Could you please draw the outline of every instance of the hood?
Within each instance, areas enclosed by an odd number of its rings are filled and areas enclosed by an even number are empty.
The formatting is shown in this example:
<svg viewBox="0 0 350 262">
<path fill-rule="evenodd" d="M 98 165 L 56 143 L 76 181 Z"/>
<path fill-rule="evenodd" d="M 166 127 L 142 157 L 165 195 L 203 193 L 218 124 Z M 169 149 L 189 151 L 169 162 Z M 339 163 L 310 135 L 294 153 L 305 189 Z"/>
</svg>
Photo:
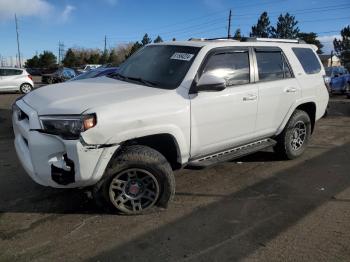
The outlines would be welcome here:
<svg viewBox="0 0 350 262">
<path fill-rule="evenodd" d="M 108 104 L 113 104 L 130 100 L 139 99 L 146 99 L 150 96 L 161 95 L 169 90 L 166 90 L 140 85 L 122 81 L 106 77 L 101 77 L 97 78 L 74 81 L 71 81 L 63 83 L 45 86 L 37 89 L 24 96 L 23 99 L 26 103 L 37 111 L 39 115 L 62 114 L 80 114 L 89 109 L 90 109 Z"/>
</svg>

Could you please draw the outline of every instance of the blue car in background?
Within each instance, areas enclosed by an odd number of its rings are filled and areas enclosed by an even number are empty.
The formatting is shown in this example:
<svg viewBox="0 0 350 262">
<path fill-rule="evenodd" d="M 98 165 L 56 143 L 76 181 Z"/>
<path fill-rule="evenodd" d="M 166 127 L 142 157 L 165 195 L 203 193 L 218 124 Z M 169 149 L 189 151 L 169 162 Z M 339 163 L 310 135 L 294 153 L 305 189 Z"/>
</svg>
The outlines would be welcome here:
<svg viewBox="0 0 350 262">
<path fill-rule="evenodd" d="M 328 80 L 327 81 L 330 94 L 336 93 L 347 94 L 348 98 L 350 98 L 350 75 L 347 69 L 343 67 L 327 67 L 325 69 Z"/>
<path fill-rule="evenodd" d="M 98 67 L 98 68 L 90 70 L 75 77 L 69 80 L 72 81 L 85 79 L 99 77 L 115 73 L 118 71 L 118 67 Z"/>
</svg>

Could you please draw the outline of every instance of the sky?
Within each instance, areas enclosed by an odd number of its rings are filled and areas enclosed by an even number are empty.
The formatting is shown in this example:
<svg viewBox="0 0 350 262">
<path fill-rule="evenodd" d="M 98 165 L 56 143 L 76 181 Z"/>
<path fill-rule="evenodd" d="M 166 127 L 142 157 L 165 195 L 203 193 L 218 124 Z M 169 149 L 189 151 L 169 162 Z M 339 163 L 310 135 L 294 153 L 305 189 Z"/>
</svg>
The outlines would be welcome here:
<svg viewBox="0 0 350 262">
<path fill-rule="evenodd" d="M 227 35 L 228 10 L 232 9 L 232 35 L 237 28 L 241 29 L 243 35 L 248 36 L 252 25 L 256 24 L 258 18 L 263 11 L 267 11 L 272 25 L 275 25 L 279 14 L 289 12 L 299 21 L 298 26 L 302 32 L 316 32 L 325 46 L 324 53 L 329 53 L 332 48 L 332 40 L 340 35 L 340 30 L 350 24 L 350 0 L 253 0 L 149 0 L 41 0 L 0 0 L 0 56 L 7 57 L 15 57 L 17 52 L 15 23 L 13 14 L 17 13 L 20 42 L 21 57 L 28 58 L 47 49 L 58 55 L 58 41 L 64 42 L 66 51 L 69 47 L 104 48 L 104 39 L 106 35 L 108 49 L 116 46 L 116 45 L 138 40 L 147 32 L 153 40 L 158 34 L 165 40 L 170 40 L 174 37 L 178 40 L 185 40 L 191 37 L 223 37 Z"/>
</svg>

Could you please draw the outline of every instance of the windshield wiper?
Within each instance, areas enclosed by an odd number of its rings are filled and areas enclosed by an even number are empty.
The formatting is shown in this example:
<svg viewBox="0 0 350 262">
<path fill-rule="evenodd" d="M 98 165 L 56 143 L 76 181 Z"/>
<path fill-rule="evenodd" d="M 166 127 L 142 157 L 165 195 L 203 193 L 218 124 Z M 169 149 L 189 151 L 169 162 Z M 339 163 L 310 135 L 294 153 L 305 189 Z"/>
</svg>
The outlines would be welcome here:
<svg viewBox="0 0 350 262">
<path fill-rule="evenodd" d="M 138 82 L 142 83 L 148 86 L 155 87 L 153 86 L 157 86 L 157 83 L 143 79 L 139 77 L 124 77 L 127 79 Z"/>
<path fill-rule="evenodd" d="M 143 79 L 139 77 L 130 77 L 122 75 L 119 73 L 114 73 L 107 76 L 114 78 L 115 78 L 119 80 L 125 81 L 130 80 L 135 82 L 135 81 L 143 84 L 149 86 L 154 87 L 158 85 L 157 83 Z"/>
<path fill-rule="evenodd" d="M 108 77 L 117 78 L 115 79 L 124 80 L 127 78 L 125 76 L 120 74 L 121 73 L 111 73 L 113 74 L 109 74 Z"/>
</svg>

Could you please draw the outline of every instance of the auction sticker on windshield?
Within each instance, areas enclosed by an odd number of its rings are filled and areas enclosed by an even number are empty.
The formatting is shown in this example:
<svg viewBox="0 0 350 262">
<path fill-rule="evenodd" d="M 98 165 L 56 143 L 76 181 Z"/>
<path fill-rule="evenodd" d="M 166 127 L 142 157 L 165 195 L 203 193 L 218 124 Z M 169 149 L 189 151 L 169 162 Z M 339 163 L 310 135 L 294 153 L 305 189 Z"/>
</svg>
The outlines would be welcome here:
<svg viewBox="0 0 350 262">
<path fill-rule="evenodd" d="M 177 52 L 173 54 L 170 59 L 178 60 L 189 61 L 191 60 L 194 55 L 195 54 L 185 53 L 181 53 Z"/>
</svg>

